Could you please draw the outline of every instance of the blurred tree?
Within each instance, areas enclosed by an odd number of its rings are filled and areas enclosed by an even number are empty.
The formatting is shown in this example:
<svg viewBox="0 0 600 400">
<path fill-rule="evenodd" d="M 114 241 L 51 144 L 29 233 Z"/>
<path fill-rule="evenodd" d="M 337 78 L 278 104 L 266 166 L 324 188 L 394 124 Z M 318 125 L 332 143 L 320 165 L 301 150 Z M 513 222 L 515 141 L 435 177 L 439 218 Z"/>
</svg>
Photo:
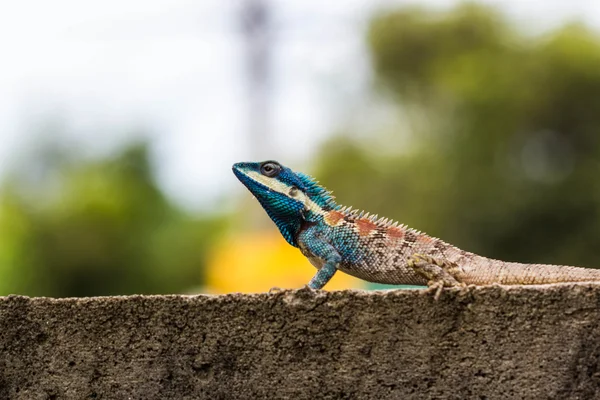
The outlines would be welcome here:
<svg viewBox="0 0 600 400">
<path fill-rule="evenodd" d="M 384 146 L 374 147 L 373 136 L 366 140 L 337 137 L 323 146 L 315 173 L 324 184 L 335 191 L 341 202 L 391 217 L 465 248 L 491 257 L 528 262 L 547 262 L 600 267 L 600 56 L 600 38 L 582 25 L 572 24 L 539 38 L 528 37 L 515 30 L 498 12 L 483 6 L 466 4 L 443 14 L 414 8 L 384 13 L 372 19 L 368 37 L 378 89 L 402 110 L 403 122 L 394 134 L 385 136 Z M 399 128 L 409 125 L 408 133 Z"/>
<path fill-rule="evenodd" d="M 202 273 L 207 249 L 224 224 L 224 219 L 217 217 L 193 217 L 180 210 L 170 202 L 156 186 L 149 161 L 146 143 L 138 143 L 130 146 L 114 157 L 94 161 L 76 159 L 68 152 L 55 151 L 55 147 L 50 146 L 41 152 L 43 156 L 30 160 L 27 169 L 16 173 L 2 188 L 0 202 L 0 294 L 12 293 L 53 296 L 80 296 L 140 293 L 171 293 L 189 290 L 202 284 Z M 42 177 L 30 171 L 43 171 Z"/>
</svg>

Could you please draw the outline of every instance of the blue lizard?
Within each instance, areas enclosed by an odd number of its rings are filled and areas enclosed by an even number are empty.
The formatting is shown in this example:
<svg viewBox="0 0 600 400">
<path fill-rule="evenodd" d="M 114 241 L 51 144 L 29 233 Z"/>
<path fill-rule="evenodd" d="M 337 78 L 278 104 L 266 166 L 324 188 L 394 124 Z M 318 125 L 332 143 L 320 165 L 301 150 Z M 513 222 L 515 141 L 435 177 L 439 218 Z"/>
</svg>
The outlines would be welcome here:
<svg viewBox="0 0 600 400">
<path fill-rule="evenodd" d="M 253 194 L 279 229 L 286 241 L 300 250 L 318 270 L 308 284 L 309 288 L 320 289 L 329 281 L 338 270 L 371 282 L 390 284 L 428 285 L 438 289 L 437 296 L 442 287 L 452 286 L 500 284 L 545 284 L 561 282 L 600 281 L 600 270 L 578 267 L 507 262 L 484 257 L 465 251 L 406 226 L 337 204 L 332 194 L 307 175 L 292 170 L 275 161 L 235 163 L 232 168 L 235 175 Z"/>
</svg>

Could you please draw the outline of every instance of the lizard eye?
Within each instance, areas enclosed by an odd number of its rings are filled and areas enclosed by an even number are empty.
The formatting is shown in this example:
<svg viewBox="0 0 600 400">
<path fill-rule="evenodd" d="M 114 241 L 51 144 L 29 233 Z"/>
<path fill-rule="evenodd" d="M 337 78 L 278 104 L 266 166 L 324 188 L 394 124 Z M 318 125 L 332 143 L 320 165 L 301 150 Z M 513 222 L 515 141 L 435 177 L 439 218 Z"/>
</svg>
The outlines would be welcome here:
<svg viewBox="0 0 600 400">
<path fill-rule="evenodd" d="M 294 197 L 294 198 L 298 196 L 299 192 L 298 188 L 294 186 L 290 188 L 289 192 L 289 196 Z"/>
<path fill-rule="evenodd" d="M 280 172 L 281 171 L 281 167 L 278 163 L 271 161 L 262 164 L 260 168 L 260 172 L 264 175 L 268 177 L 273 177 L 277 176 Z"/>
</svg>

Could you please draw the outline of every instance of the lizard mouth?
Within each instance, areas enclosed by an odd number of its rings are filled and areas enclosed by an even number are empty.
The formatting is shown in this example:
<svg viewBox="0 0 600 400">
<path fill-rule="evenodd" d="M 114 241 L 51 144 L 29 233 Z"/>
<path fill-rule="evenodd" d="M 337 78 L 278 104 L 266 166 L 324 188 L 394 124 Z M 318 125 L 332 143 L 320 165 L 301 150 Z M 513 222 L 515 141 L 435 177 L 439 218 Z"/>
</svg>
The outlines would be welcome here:
<svg viewBox="0 0 600 400">
<path fill-rule="evenodd" d="M 257 198 L 257 194 L 261 191 L 272 191 L 269 187 L 258 181 L 249 176 L 243 169 L 245 163 L 237 163 L 232 166 L 232 170 L 234 174 L 238 179 L 251 193 L 253 198 Z"/>
</svg>

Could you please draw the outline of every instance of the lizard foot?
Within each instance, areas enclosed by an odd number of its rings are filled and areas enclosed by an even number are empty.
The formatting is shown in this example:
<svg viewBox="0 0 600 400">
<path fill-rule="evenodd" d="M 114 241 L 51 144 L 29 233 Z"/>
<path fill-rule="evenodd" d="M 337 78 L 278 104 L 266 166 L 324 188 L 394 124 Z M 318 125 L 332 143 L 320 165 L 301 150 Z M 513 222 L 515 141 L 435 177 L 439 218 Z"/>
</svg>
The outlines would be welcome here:
<svg viewBox="0 0 600 400">
<path fill-rule="evenodd" d="M 438 300 L 444 287 L 451 287 L 464 286 L 466 285 L 457 278 L 457 274 L 460 270 L 459 266 L 446 260 L 437 259 L 423 254 L 413 254 L 408 260 L 408 266 L 414 270 L 418 274 L 427 279 L 429 288 L 433 291 L 435 291 L 434 300 Z"/>
</svg>

